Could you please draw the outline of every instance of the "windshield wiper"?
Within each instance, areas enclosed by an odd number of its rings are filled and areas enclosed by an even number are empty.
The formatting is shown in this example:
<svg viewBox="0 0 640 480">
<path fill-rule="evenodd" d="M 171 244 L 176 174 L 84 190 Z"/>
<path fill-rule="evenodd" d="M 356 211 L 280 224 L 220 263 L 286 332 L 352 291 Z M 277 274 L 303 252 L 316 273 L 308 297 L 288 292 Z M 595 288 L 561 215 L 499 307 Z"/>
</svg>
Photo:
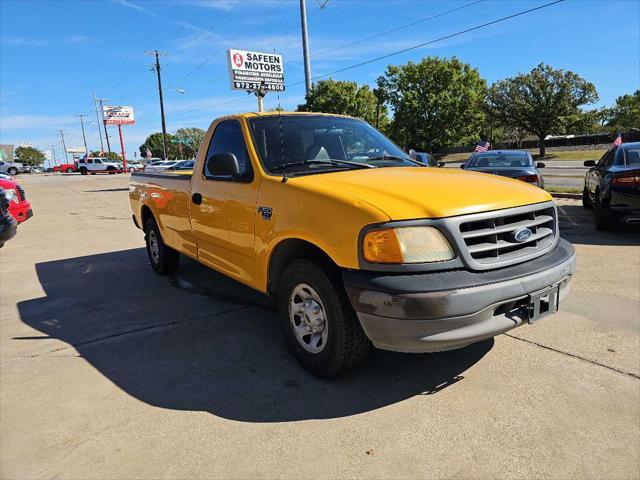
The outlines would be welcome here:
<svg viewBox="0 0 640 480">
<path fill-rule="evenodd" d="M 286 162 L 280 165 L 275 166 L 270 169 L 276 171 L 286 169 L 290 167 L 310 165 L 316 164 L 335 165 L 347 165 L 359 168 L 377 168 L 373 165 L 369 165 L 361 162 L 355 162 L 344 160 L 335 159 L 319 160 L 311 159 L 307 160 L 291 162 Z"/>
<path fill-rule="evenodd" d="M 366 160 L 368 161 L 387 160 L 406 161 L 406 160 L 414 163 L 421 166 L 426 166 L 425 164 L 409 157 L 403 157 L 391 155 L 383 155 L 381 156 L 371 157 Z"/>
</svg>

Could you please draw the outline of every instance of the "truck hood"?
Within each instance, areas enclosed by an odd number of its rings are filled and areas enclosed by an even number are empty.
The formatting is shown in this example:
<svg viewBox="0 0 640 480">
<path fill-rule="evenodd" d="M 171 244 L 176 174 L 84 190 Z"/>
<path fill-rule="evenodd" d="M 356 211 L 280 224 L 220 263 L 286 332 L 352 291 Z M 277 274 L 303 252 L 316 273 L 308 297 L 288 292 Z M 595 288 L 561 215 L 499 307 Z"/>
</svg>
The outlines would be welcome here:
<svg viewBox="0 0 640 480">
<path fill-rule="evenodd" d="M 440 218 L 494 210 L 549 201 L 553 198 L 544 190 L 521 181 L 493 175 L 452 169 L 408 167 L 391 167 L 387 168 L 362 169 L 304 176 L 292 178 L 289 181 L 303 188 L 323 190 L 325 194 L 336 196 L 348 195 L 375 206 L 388 215 L 391 220 L 402 220 L 422 218 Z"/>
</svg>

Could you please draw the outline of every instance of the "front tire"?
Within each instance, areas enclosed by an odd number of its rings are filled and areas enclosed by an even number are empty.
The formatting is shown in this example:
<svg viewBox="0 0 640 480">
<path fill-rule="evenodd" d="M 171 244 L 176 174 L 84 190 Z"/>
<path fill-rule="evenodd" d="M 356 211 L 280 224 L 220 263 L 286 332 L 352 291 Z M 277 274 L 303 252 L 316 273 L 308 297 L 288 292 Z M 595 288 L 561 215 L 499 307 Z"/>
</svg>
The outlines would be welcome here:
<svg viewBox="0 0 640 480">
<path fill-rule="evenodd" d="M 351 306 L 341 283 L 337 277 L 330 274 L 315 263 L 307 260 L 295 260 L 284 271 L 278 294 L 278 303 L 281 325 L 287 346 L 299 362 L 314 375 L 324 378 L 337 376 L 353 368 L 365 357 L 371 346 Z"/>
<path fill-rule="evenodd" d="M 179 253 L 164 244 L 157 224 L 155 219 L 151 218 L 146 221 L 144 232 L 145 234 L 146 248 L 149 260 L 152 267 L 157 274 L 164 275 L 174 273 L 177 269 L 179 265 Z"/>
<path fill-rule="evenodd" d="M 80 170 L 81 175 L 87 175 L 88 173 L 88 172 L 87 168 L 83 167 Z"/>
<path fill-rule="evenodd" d="M 18 173 L 18 169 L 14 168 L 16 167 L 12 167 L 8 169 L 7 173 L 12 176 L 16 176 Z"/>
<path fill-rule="evenodd" d="M 75 171 L 71 168 L 67 168 L 66 173 L 72 173 Z"/>
</svg>

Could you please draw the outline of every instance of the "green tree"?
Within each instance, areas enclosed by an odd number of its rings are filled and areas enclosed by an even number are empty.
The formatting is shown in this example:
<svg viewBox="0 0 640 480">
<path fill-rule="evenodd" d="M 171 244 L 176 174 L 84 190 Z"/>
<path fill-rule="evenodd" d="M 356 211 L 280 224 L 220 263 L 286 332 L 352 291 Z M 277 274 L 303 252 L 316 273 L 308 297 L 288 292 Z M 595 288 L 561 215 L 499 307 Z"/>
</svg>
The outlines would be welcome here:
<svg viewBox="0 0 640 480">
<path fill-rule="evenodd" d="M 355 82 L 328 79 L 317 82 L 307 96 L 304 104 L 298 105 L 297 110 L 303 112 L 320 112 L 346 115 L 363 119 L 373 125 L 382 125 L 388 122 L 386 110 L 382 104 L 378 109 L 378 100 L 368 85 L 359 85 Z"/>
<path fill-rule="evenodd" d="M 608 120 L 607 125 L 611 130 L 616 132 L 620 130 L 640 129 L 640 90 L 636 90 L 632 95 L 627 94 L 619 97 L 616 99 L 615 104 L 610 110 L 610 116 Z"/>
<path fill-rule="evenodd" d="M 426 57 L 417 63 L 409 62 L 404 65 L 397 66 L 389 65 L 384 75 L 379 77 L 377 81 L 379 94 L 393 110 L 394 116 L 389 132 L 397 143 L 418 149 L 431 151 L 466 142 L 477 141 L 484 121 L 483 99 L 486 93 L 486 82 L 480 76 L 477 70 L 455 58 L 443 59 L 436 57 Z"/>
<path fill-rule="evenodd" d="M 16 158 L 19 158 L 19 162 L 25 163 L 32 166 L 38 166 L 42 165 L 46 157 L 44 153 L 40 150 L 34 147 L 28 146 L 20 146 L 16 148 L 14 153 Z"/>
<path fill-rule="evenodd" d="M 488 107 L 491 115 L 503 124 L 520 128 L 539 137 L 540 157 L 545 156 L 545 137 L 550 134 L 562 133 L 580 113 L 580 107 L 598 101 L 598 96 L 595 86 L 571 71 L 556 70 L 549 66 L 541 63 L 528 74 L 522 74 L 496 82 L 490 88 L 487 95 Z"/>
<path fill-rule="evenodd" d="M 148 136 L 144 143 L 139 148 L 141 158 L 145 156 L 147 148 L 151 151 L 153 157 L 163 158 L 163 136 L 161 132 L 155 132 Z M 179 159 L 179 153 L 178 145 L 174 140 L 174 136 L 170 134 L 167 134 L 167 143 L 168 150 L 167 154 L 169 159 Z"/>
<path fill-rule="evenodd" d="M 178 150 L 180 150 L 180 145 L 182 145 L 182 158 L 186 159 L 195 157 L 206 133 L 203 129 L 193 127 L 195 128 L 182 128 L 177 130 L 174 136 L 178 142 Z"/>
<path fill-rule="evenodd" d="M 580 111 L 575 114 L 567 116 L 565 128 L 563 129 L 562 133 L 567 134 L 587 134 L 598 133 L 606 130 L 604 126 L 609 115 L 609 110 L 605 108 L 595 109 Z"/>
</svg>

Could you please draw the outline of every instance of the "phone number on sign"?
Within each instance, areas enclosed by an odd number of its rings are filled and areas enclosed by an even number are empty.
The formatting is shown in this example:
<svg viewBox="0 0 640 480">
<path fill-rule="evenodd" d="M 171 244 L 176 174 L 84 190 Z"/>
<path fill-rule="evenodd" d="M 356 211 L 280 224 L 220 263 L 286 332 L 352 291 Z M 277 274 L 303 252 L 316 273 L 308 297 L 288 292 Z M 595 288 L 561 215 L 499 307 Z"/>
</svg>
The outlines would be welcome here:
<svg viewBox="0 0 640 480">
<path fill-rule="evenodd" d="M 256 82 L 238 82 L 234 82 L 234 87 L 237 88 L 251 90 L 258 90 L 261 86 L 261 84 Z M 285 89 L 284 85 L 267 84 L 263 87 L 269 91 L 284 91 Z"/>
</svg>

